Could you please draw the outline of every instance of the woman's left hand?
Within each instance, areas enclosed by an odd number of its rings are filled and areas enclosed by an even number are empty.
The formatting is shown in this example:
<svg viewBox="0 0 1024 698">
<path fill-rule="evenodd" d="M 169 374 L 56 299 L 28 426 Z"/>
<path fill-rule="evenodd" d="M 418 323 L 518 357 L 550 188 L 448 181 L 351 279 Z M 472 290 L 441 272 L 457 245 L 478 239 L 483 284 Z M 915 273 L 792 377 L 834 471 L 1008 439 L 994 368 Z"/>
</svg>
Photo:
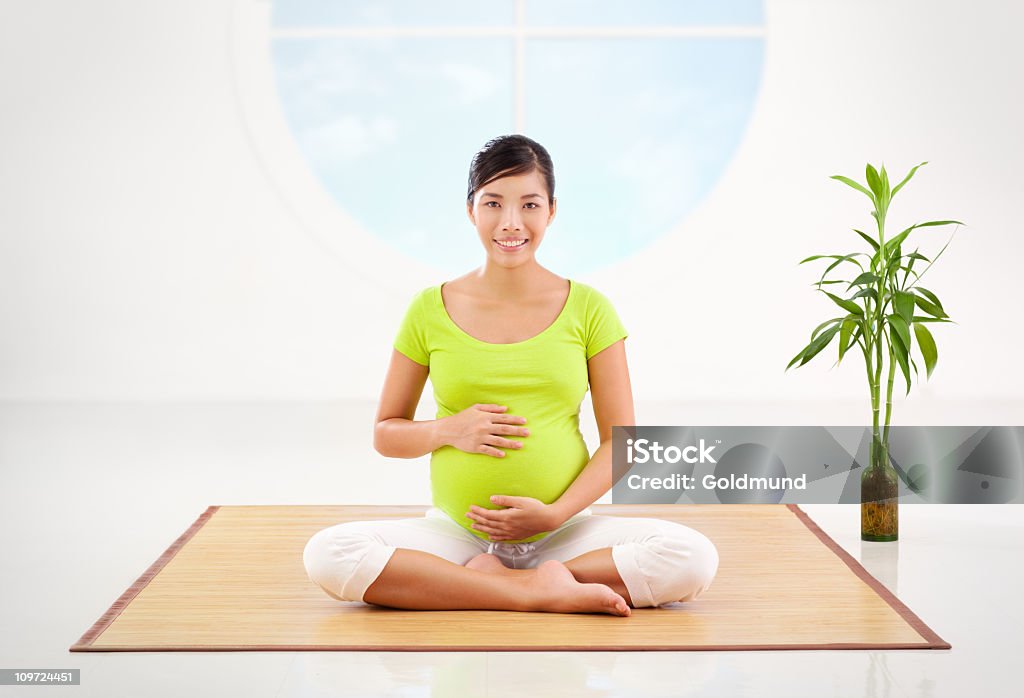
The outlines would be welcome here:
<svg viewBox="0 0 1024 698">
<path fill-rule="evenodd" d="M 488 534 L 491 541 L 519 540 L 544 532 L 554 530 L 561 524 L 555 511 L 552 507 L 535 498 L 518 496 L 496 495 L 490 498 L 493 504 L 504 506 L 509 508 L 494 510 L 472 505 L 466 516 L 476 522 L 471 528 Z"/>
</svg>

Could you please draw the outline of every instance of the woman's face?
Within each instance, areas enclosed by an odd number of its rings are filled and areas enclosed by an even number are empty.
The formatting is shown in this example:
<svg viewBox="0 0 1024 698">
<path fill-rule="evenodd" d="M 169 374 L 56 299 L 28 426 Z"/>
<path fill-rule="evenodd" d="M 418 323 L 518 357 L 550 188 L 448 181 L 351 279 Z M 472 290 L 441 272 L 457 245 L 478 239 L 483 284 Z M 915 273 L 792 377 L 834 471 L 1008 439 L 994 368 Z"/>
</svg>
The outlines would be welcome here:
<svg viewBox="0 0 1024 698">
<path fill-rule="evenodd" d="M 490 259 L 504 267 L 518 266 L 533 259 L 535 250 L 543 238 L 546 228 L 554 218 L 557 199 L 549 206 L 547 189 L 543 178 L 539 171 L 535 170 L 527 174 L 503 177 L 487 184 L 475 193 L 472 204 L 467 204 L 467 213 L 477 230 Z M 511 247 L 505 245 L 520 243 Z"/>
</svg>

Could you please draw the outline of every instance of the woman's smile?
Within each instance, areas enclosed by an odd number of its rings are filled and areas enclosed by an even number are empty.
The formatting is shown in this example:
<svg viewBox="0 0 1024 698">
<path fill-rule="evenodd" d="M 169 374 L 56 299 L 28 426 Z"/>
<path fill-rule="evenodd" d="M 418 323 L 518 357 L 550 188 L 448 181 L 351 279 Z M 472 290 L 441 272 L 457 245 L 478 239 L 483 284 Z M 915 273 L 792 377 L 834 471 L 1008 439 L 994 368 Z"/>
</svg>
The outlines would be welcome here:
<svg viewBox="0 0 1024 698">
<path fill-rule="evenodd" d="M 529 239 L 522 238 L 518 239 L 510 238 L 511 239 L 499 240 L 494 240 L 495 243 L 502 251 L 512 253 L 520 250 L 526 247 L 529 242 Z"/>
</svg>

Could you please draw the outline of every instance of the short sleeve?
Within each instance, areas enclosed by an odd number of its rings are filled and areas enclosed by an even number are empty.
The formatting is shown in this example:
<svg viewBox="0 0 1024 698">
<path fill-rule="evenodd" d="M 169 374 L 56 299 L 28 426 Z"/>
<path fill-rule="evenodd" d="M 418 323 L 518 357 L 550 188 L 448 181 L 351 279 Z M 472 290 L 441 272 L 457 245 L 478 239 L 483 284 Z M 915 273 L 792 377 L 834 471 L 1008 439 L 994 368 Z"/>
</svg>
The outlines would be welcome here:
<svg viewBox="0 0 1024 698">
<path fill-rule="evenodd" d="M 417 294 L 409 304 L 393 343 L 395 349 L 415 362 L 425 366 L 429 366 L 429 352 L 426 337 L 427 318 L 424 305 L 428 298 L 429 289 Z"/>
<path fill-rule="evenodd" d="M 597 290 L 590 289 L 586 313 L 586 356 L 587 360 L 616 342 L 627 337 L 628 333 L 609 299 Z"/>
</svg>

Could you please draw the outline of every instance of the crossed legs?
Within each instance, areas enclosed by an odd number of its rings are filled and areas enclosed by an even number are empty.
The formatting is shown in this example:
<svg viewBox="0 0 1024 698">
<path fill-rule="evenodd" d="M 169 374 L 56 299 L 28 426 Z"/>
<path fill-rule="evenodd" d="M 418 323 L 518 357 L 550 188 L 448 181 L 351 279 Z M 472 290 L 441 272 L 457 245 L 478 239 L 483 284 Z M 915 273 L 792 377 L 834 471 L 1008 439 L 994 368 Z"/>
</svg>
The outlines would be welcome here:
<svg viewBox="0 0 1024 698">
<path fill-rule="evenodd" d="M 544 537 L 530 556 L 513 562 L 514 566 L 528 565 L 528 569 L 512 569 L 497 556 L 481 552 L 485 543 L 445 517 L 428 517 L 421 519 L 344 523 L 320 531 L 309 540 L 303 557 L 309 577 L 334 598 L 408 609 L 473 609 L 596 612 L 627 616 L 631 607 L 654 606 L 673 601 L 691 600 L 708 588 L 719 566 L 717 550 L 703 534 L 677 523 L 653 519 L 586 515 Z"/>
<path fill-rule="evenodd" d="M 632 608 L 633 604 L 628 591 L 614 563 L 611 547 L 587 552 L 563 564 L 578 582 L 603 584 L 619 595 Z M 530 572 L 530 570 L 520 570 L 508 567 L 495 554 L 481 553 L 466 563 L 466 567 L 493 573 L 517 575 Z"/>
<path fill-rule="evenodd" d="M 623 616 L 631 614 L 627 602 L 609 586 L 599 583 L 581 583 L 566 565 L 555 560 L 548 560 L 531 569 L 515 570 L 506 568 L 496 556 L 484 553 L 475 557 L 464 567 L 422 551 L 399 548 L 394 551 L 382 572 L 363 594 L 363 601 L 379 605 L 422 610 L 459 609 L 476 609 L 565 612 L 597 612 Z"/>
</svg>

